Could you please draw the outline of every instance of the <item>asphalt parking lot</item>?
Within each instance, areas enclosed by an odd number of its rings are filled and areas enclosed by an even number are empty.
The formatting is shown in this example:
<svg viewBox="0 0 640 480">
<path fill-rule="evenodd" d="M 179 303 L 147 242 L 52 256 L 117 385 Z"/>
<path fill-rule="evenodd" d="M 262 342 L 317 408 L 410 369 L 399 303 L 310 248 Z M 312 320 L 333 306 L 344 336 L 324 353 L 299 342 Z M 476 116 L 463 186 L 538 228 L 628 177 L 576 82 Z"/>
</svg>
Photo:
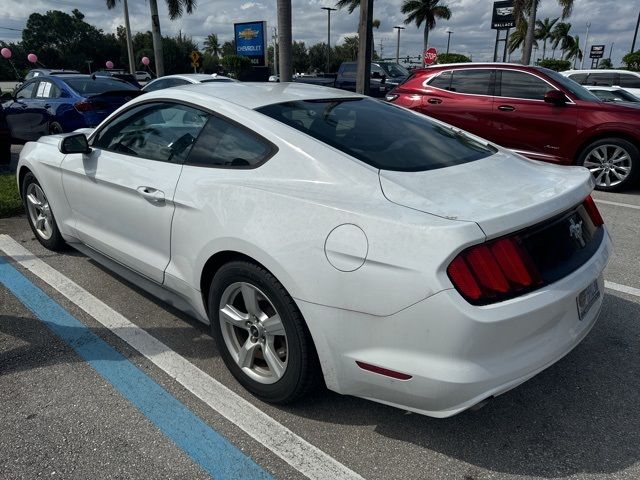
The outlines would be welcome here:
<svg viewBox="0 0 640 480">
<path fill-rule="evenodd" d="M 450 479 L 473 480 L 517 478 L 640 479 L 640 188 L 620 194 L 594 194 L 615 243 L 615 254 L 605 273 L 608 286 L 600 319 L 588 337 L 569 355 L 525 384 L 495 399 L 483 409 L 440 421 L 355 398 L 322 391 L 294 406 L 276 407 L 260 402 L 245 392 L 227 371 L 205 326 L 160 302 L 73 250 L 59 254 L 46 251 L 35 239 L 23 216 L 0 221 L 0 479 L 64 478 L 283 478 Z M 153 338 L 145 350 L 132 347 L 146 332 Z M 194 366 L 204 373 L 199 383 L 187 374 Z M 179 361 L 182 369 L 171 369 Z"/>
</svg>

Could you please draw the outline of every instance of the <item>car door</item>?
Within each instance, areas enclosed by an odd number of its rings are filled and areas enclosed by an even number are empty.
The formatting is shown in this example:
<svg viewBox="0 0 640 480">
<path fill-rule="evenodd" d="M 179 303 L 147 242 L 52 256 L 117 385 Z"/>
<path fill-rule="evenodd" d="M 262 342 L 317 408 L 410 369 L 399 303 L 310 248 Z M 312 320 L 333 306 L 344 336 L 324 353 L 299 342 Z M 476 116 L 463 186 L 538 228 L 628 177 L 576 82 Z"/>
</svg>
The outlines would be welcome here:
<svg viewBox="0 0 640 480">
<path fill-rule="evenodd" d="M 36 139 L 43 135 L 47 135 L 53 133 L 50 129 L 50 124 L 55 114 L 56 108 L 60 101 L 60 89 L 49 80 L 40 80 L 31 103 L 31 109 L 33 113 L 33 123 L 31 127 L 31 136 Z"/>
<path fill-rule="evenodd" d="M 22 142 L 32 140 L 32 134 L 31 132 L 32 126 L 35 122 L 31 103 L 39 82 L 38 80 L 33 80 L 26 83 L 17 91 L 13 101 L 4 107 L 7 124 L 13 139 Z"/>
<path fill-rule="evenodd" d="M 571 101 L 563 105 L 557 105 L 545 102 L 544 97 L 547 92 L 556 88 L 541 77 L 523 71 L 504 69 L 498 69 L 496 77 L 496 95 L 494 103 L 494 123 L 496 127 L 496 143 L 529 156 L 554 162 L 566 162 L 569 155 L 570 143 L 577 133 L 577 106 Z"/>
<path fill-rule="evenodd" d="M 496 136 L 492 118 L 493 98 L 493 84 L 494 70 L 485 68 L 475 68 L 471 69 L 459 69 L 444 71 L 426 81 L 419 111 L 440 120 L 484 138 L 494 141 Z"/>
<path fill-rule="evenodd" d="M 209 116 L 199 109 L 168 102 L 148 102 L 133 107 L 123 112 L 98 131 L 92 139 L 92 151 L 88 154 L 67 155 L 63 162 L 63 185 L 72 210 L 75 230 L 81 241 L 101 253 L 158 283 L 163 283 L 165 269 L 170 259 L 170 238 L 171 224 L 175 208 L 174 195 L 183 162 Z"/>
</svg>

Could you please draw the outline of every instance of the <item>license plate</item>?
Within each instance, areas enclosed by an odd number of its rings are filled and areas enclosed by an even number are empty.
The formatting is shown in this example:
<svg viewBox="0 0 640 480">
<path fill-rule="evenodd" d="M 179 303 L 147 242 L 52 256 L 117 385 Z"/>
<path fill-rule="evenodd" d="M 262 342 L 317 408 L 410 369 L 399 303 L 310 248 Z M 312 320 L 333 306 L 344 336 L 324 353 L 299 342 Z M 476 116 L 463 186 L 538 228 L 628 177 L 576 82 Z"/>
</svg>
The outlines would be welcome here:
<svg viewBox="0 0 640 480">
<path fill-rule="evenodd" d="M 596 279 L 588 286 L 584 290 L 580 292 L 576 300 L 577 302 L 578 315 L 580 320 L 584 319 L 585 317 L 596 302 L 600 297 L 600 293 L 598 285 L 598 280 Z"/>
</svg>

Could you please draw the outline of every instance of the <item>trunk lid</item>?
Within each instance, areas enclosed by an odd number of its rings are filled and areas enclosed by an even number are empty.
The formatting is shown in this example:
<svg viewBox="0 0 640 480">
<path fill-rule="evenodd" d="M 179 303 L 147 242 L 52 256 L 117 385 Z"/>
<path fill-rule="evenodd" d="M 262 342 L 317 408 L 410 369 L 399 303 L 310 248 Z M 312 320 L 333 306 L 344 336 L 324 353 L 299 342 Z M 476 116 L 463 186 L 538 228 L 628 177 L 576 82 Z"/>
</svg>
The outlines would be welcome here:
<svg viewBox="0 0 640 480">
<path fill-rule="evenodd" d="M 494 155 L 483 159 L 455 166 L 421 172 L 379 171 L 382 192 L 389 201 L 410 208 L 453 220 L 476 222 L 489 238 L 497 236 L 535 224 L 566 211 L 582 202 L 593 189 L 593 181 L 590 172 L 582 167 L 557 166 L 524 158 L 502 150 Z"/>
</svg>

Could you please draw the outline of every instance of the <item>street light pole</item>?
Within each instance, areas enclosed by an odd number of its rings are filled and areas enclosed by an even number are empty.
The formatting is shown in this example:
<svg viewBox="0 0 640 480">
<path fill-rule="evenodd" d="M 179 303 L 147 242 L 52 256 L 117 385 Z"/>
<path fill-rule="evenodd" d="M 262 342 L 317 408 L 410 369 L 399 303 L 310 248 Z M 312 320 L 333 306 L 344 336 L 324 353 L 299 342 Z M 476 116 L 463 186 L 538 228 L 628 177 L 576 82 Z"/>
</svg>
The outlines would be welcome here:
<svg viewBox="0 0 640 480">
<path fill-rule="evenodd" d="M 587 52 L 586 52 L 588 44 L 588 40 L 590 25 L 591 27 L 591 22 L 587 22 L 586 26 L 587 26 L 585 41 L 583 53 L 583 57 L 582 57 L 580 69 L 583 69 L 584 61 Z"/>
<path fill-rule="evenodd" d="M 447 28 L 446 32 L 448 35 L 447 47 L 446 52 L 447 56 L 449 54 L 450 44 L 451 33 L 452 35 L 453 31 L 448 28 Z"/>
<path fill-rule="evenodd" d="M 278 63 L 277 54 L 278 44 L 277 39 L 278 41 L 277 28 L 272 26 L 273 30 L 273 37 L 274 59 L 274 74 L 277 78 L 278 76 Z"/>
<path fill-rule="evenodd" d="M 337 10 L 336 8 L 328 7 L 321 7 L 322 10 L 326 10 L 328 15 L 327 18 L 328 21 L 327 26 L 328 30 L 327 35 L 327 65 L 326 72 L 327 74 L 330 70 L 330 51 L 331 53 L 330 46 L 330 19 L 331 11 L 333 11 Z"/>
<path fill-rule="evenodd" d="M 125 28 L 127 49 L 128 57 L 129 69 L 131 74 L 135 75 L 135 66 L 133 46 L 130 25 L 129 15 L 128 8 L 128 4 L 127 0 L 124 0 L 123 4 L 124 8 L 124 12 Z"/>
<path fill-rule="evenodd" d="M 639 11 L 637 22 L 635 31 L 632 44 L 631 51 L 630 53 L 633 53 L 635 51 L 635 47 L 638 34 L 638 30 L 640 26 L 640 13 Z"/>
<path fill-rule="evenodd" d="M 399 26 L 394 26 L 394 29 L 397 29 L 397 37 L 396 56 L 396 63 L 399 64 L 399 59 L 400 41 L 400 36 L 401 30 L 405 29 L 405 27 Z"/>
</svg>

